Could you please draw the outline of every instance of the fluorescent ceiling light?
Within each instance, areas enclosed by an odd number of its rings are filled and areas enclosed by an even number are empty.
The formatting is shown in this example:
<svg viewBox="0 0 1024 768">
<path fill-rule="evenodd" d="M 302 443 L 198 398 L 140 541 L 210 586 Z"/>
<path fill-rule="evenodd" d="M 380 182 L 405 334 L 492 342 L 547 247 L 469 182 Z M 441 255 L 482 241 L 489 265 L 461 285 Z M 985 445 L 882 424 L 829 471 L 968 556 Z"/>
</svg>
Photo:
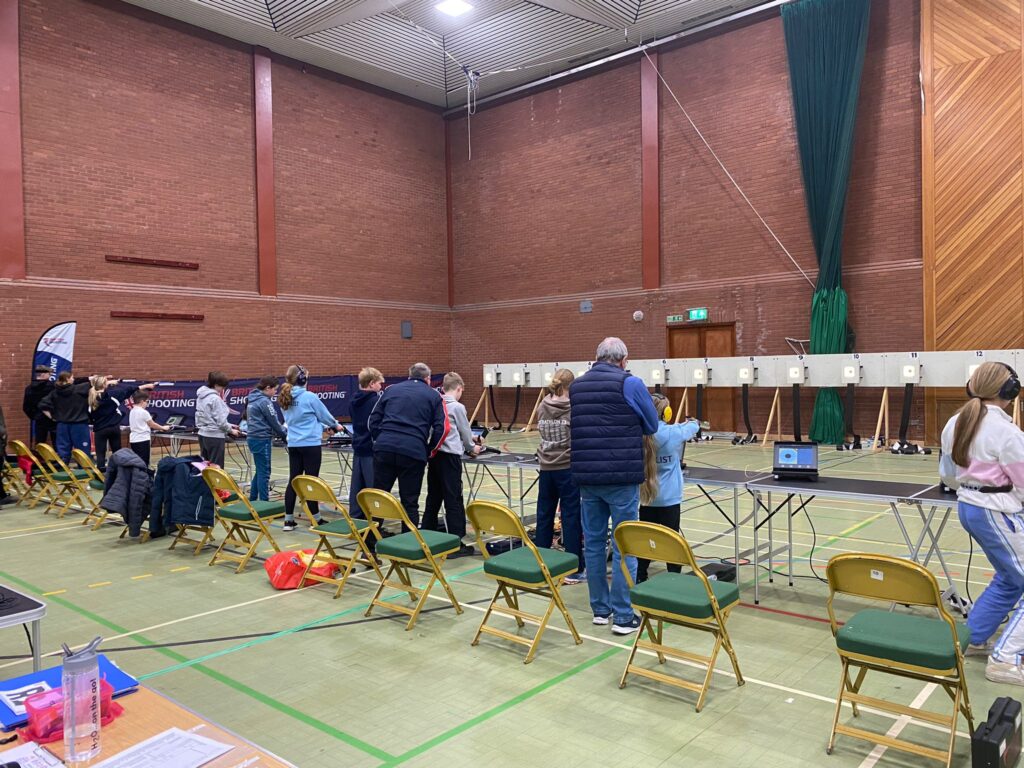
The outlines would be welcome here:
<svg viewBox="0 0 1024 768">
<path fill-rule="evenodd" d="M 435 6 L 436 9 L 448 15 L 455 17 L 460 16 L 473 9 L 473 6 L 463 0 L 445 0 Z"/>
</svg>

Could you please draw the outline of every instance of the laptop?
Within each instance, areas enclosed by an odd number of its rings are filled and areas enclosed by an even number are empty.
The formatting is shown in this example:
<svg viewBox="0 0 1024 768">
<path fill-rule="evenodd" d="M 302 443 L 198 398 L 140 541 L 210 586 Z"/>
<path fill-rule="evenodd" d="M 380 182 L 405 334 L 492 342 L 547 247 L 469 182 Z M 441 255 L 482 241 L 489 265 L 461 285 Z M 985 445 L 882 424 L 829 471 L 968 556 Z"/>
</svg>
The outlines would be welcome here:
<svg viewBox="0 0 1024 768">
<path fill-rule="evenodd" d="M 775 480 L 799 480 L 816 481 L 818 477 L 818 444 L 814 442 L 780 442 L 774 442 L 773 473 Z"/>
</svg>

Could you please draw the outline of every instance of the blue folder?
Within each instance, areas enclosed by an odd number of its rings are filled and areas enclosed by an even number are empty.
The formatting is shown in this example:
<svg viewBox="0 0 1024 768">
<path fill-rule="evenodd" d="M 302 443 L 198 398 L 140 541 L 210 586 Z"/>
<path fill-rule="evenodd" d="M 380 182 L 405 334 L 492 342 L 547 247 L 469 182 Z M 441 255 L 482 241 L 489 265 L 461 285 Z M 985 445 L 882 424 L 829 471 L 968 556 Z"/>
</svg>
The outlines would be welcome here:
<svg viewBox="0 0 1024 768">
<path fill-rule="evenodd" d="M 28 717 L 17 712 L 10 706 L 6 697 L 14 697 L 18 702 L 35 692 L 61 687 L 62 666 L 54 667 L 0 682 L 0 728 L 6 731 L 25 725 Z M 139 687 L 138 681 L 122 671 L 103 654 L 98 654 L 100 677 L 106 680 L 114 690 L 114 697 L 133 692 Z"/>
</svg>

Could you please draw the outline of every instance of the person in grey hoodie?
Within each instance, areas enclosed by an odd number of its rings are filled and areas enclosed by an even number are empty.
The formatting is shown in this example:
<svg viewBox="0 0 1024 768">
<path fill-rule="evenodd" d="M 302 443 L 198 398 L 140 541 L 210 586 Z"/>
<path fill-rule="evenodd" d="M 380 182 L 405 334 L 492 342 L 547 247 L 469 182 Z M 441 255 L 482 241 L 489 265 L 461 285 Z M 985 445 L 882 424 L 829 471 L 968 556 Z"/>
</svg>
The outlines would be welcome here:
<svg viewBox="0 0 1024 768">
<path fill-rule="evenodd" d="M 570 433 L 571 417 L 569 395 L 569 386 L 575 378 L 572 371 L 564 368 L 555 372 L 548 387 L 550 392 L 540 403 L 537 414 L 537 424 L 540 440 L 537 454 L 540 466 L 538 486 L 536 542 L 537 547 L 551 548 L 556 510 L 560 507 L 562 540 L 564 551 L 578 555 L 581 571 L 566 577 L 565 584 L 577 584 L 587 579 L 582 569 L 584 562 L 580 491 L 570 472 Z"/>
<path fill-rule="evenodd" d="M 254 475 L 249 491 L 250 500 L 269 501 L 269 488 L 271 468 L 272 441 L 275 436 L 282 439 L 286 438 L 287 433 L 279 420 L 271 399 L 276 395 L 279 382 L 275 376 L 264 376 L 249 394 L 245 417 L 247 424 L 247 443 L 254 462 Z"/>
<path fill-rule="evenodd" d="M 223 397 L 223 393 L 231 382 L 226 374 L 220 371 L 213 371 L 208 374 L 207 385 L 199 388 L 197 394 L 195 423 L 198 430 L 201 456 L 206 460 L 221 467 L 225 466 L 226 436 L 238 437 L 240 432 L 228 422 L 229 409 Z"/>
<path fill-rule="evenodd" d="M 448 533 L 464 537 L 466 533 L 466 520 L 463 496 L 462 457 L 464 453 L 477 455 L 483 448 L 474 441 L 465 406 L 459 402 L 464 389 L 464 380 L 456 373 L 447 373 L 443 380 L 443 400 L 449 423 L 449 428 L 443 442 L 434 456 L 429 459 L 427 474 L 428 489 L 421 529 L 436 529 L 442 501 L 445 508 L 445 526 Z M 448 558 L 456 558 L 475 554 L 474 548 L 463 543 L 459 550 Z"/>
</svg>

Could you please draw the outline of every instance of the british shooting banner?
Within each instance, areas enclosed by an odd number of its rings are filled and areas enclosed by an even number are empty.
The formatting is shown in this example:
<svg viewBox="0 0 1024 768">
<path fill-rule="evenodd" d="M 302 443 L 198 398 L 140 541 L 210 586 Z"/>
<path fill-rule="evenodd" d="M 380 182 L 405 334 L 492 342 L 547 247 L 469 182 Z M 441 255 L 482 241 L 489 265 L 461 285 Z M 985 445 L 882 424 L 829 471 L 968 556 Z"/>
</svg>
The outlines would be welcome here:
<svg viewBox="0 0 1024 768">
<path fill-rule="evenodd" d="M 77 326 L 77 321 L 68 321 L 52 326 L 41 335 L 36 346 L 32 364 L 33 371 L 30 378 L 34 378 L 34 371 L 36 366 L 45 366 L 51 369 L 50 379 L 55 380 L 58 374 L 72 369 L 75 338 Z"/>
</svg>

